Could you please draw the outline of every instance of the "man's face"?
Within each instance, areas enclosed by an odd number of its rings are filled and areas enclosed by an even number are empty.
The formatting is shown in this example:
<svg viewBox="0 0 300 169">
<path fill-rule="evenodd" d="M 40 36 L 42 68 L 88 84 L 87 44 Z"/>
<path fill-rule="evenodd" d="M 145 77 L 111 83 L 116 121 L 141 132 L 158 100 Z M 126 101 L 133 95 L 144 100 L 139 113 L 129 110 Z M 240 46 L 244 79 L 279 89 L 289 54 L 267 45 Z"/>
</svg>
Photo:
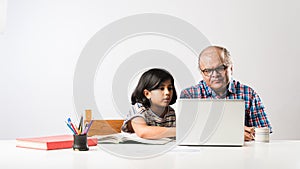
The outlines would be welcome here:
<svg viewBox="0 0 300 169">
<path fill-rule="evenodd" d="M 201 70 L 201 73 L 206 84 L 216 92 L 225 92 L 226 90 L 232 74 L 232 67 L 231 65 L 227 66 L 224 64 L 224 57 L 222 57 L 222 51 L 218 50 L 219 49 L 211 48 L 213 49 L 208 49 L 202 53 L 201 57 L 200 58 L 200 64 L 199 66 Z"/>
</svg>

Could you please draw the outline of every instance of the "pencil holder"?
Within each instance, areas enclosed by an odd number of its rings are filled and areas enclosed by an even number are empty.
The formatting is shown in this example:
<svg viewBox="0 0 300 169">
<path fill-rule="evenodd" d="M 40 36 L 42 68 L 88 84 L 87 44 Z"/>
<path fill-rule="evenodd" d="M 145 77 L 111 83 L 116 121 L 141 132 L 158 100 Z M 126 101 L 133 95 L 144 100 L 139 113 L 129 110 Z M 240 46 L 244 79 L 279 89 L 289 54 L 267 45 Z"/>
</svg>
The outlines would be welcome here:
<svg viewBox="0 0 300 169">
<path fill-rule="evenodd" d="M 81 135 L 73 135 L 73 150 L 78 151 L 87 151 L 90 149 L 88 148 L 87 135 L 85 134 Z"/>
</svg>

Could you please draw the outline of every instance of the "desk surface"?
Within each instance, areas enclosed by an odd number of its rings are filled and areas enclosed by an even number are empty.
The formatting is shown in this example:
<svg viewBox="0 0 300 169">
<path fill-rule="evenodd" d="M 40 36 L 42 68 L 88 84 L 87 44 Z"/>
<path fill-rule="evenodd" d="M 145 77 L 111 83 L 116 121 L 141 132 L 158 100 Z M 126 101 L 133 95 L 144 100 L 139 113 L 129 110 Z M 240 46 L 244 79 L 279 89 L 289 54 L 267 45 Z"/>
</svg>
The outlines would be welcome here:
<svg viewBox="0 0 300 169">
<path fill-rule="evenodd" d="M 50 168 L 57 167 L 65 169 L 73 168 L 84 169 L 97 169 L 101 168 L 105 169 L 110 168 L 151 169 L 163 168 L 165 169 L 198 168 L 221 169 L 219 168 L 242 169 L 274 168 L 283 169 L 300 169 L 300 141 L 272 141 L 269 143 L 262 143 L 248 142 L 242 147 L 200 147 L 174 146 L 167 152 L 148 158 L 135 159 L 122 157 L 114 155 L 107 150 L 108 147 L 112 150 L 120 150 L 133 149 L 137 152 L 142 152 L 143 147 L 149 146 L 154 149 L 163 145 L 153 145 L 129 144 L 111 144 L 106 147 L 102 145 L 90 147 L 90 151 L 82 152 L 74 151 L 71 149 L 53 150 L 49 151 L 20 148 L 15 148 L 15 141 L 11 140 L 0 140 L 0 168 L 4 169 L 9 168 Z"/>
</svg>

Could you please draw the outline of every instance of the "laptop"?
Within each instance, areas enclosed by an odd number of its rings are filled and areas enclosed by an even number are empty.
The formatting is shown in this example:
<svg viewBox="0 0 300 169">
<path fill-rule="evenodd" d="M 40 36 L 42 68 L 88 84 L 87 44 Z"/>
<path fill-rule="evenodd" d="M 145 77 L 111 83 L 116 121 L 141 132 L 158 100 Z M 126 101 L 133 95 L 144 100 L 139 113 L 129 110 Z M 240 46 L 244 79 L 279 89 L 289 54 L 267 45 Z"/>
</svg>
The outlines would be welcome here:
<svg viewBox="0 0 300 169">
<path fill-rule="evenodd" d="M 178 104 L 176 108 L 176 139 L 177 145 L 183 145 L 222 146 L 244 146 L 244 129 L 245 107 L 245 101 L 242 99 L 179 99 Z"/>
</svg>

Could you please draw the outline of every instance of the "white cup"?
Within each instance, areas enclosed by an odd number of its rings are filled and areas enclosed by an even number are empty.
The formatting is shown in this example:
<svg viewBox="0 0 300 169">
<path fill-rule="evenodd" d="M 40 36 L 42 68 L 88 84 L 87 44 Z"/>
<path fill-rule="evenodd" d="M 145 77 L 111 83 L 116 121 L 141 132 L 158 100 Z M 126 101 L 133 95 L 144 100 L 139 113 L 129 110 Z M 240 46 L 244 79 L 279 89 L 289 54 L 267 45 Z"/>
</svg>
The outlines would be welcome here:
<svg viewBox="0 0 300 169">
<path fill-rule="evenodd" d="M 258 142 L 269 142 L 269 139 L 270 131 L 268 127 L 263 127 L 259 128 L 255 128 L 255 141 Z"/>
</svg>

